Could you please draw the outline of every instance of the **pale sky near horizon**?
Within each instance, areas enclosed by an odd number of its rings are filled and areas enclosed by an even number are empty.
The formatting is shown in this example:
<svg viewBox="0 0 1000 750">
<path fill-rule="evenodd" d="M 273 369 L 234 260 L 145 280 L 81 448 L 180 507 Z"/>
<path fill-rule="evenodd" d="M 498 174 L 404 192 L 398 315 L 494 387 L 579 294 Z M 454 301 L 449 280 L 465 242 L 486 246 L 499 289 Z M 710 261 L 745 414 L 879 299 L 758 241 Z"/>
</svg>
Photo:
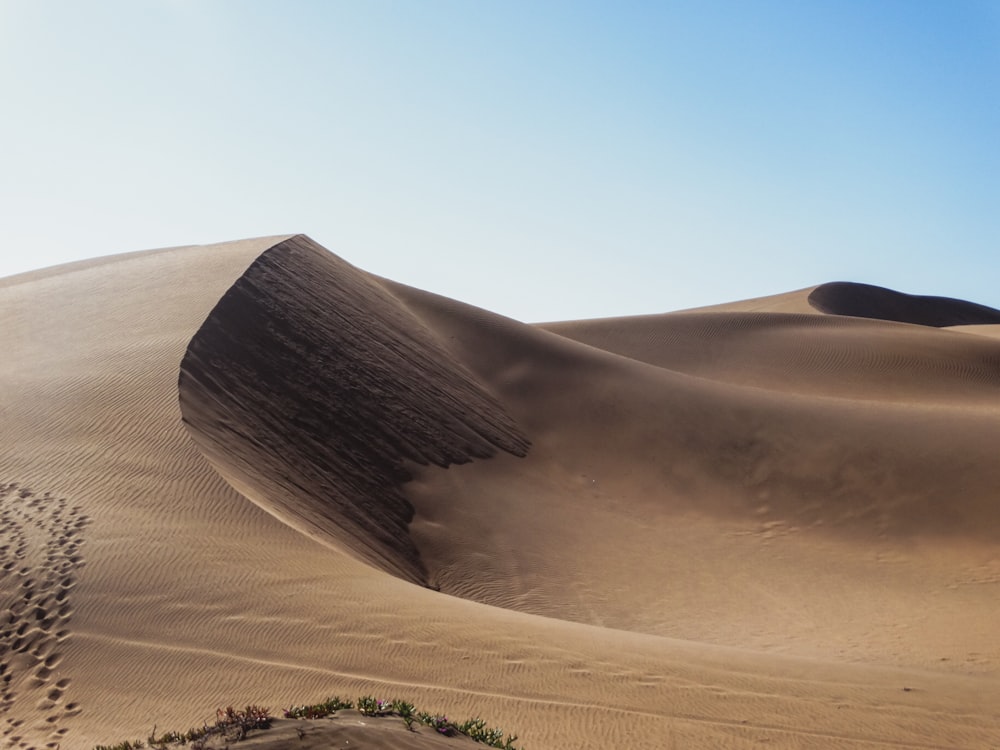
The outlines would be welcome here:
<svg viewBox="0 0 1000 750">
<path fill-rule="evenodd" d="M 835 280 L 861 281 L 913 293 L 946 295 L 1000 308 L 1000 2 L 992 0 L 897 0 L 621 2 L 406 1 L 298 2 L 151 0 L 94 1 L 0 0 L 0 276 L 88 257 L 301 231 L 363 269 L 527 321 L 655 313 L 781 292 Z"/>
</svg>

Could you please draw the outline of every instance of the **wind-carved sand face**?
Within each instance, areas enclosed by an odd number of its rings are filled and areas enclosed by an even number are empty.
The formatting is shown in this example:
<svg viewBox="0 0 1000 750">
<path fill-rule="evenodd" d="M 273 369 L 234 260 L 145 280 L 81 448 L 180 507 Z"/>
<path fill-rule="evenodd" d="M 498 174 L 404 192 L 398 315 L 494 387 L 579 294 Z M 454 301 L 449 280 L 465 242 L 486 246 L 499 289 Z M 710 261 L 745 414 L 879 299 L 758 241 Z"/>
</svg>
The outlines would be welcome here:
<svg viewBox="0 0 1000 750">
<path fill-rule="evenodd" d="M 220 473 L 244 488 L 254 501 L 292 526 L 407 580 L 426 585 L 426 571 L 406 529 L 414 513 L 399 488 L 409 477 L 405 462 L 446 466 L 492 456 L 498 449 L 523 456 L 529 442 L 503 408 L 408 309 L 375 280 L 300 235 L 280 243 L 259 257 L 218 303 L 191 342 L 180 368 L 180 404 L 189 431 Z"/>
</svg>

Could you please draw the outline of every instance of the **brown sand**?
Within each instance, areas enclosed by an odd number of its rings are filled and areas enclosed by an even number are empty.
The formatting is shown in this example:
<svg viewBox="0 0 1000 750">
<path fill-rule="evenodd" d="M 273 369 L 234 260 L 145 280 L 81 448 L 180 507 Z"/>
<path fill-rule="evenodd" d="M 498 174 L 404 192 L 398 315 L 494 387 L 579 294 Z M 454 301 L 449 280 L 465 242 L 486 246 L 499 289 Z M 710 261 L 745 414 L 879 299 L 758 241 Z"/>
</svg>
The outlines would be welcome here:
<svg viewBox="0 0 1000 750">
<path fill-rule="evenodd" d="M 0 405 L 0 747 L 84 748 L 198 723 L 231 702 L 284 706 L 336 695 L 399 698 L 458 717 L 479 715 L 517 734 L 526 748 L 852 747 L 1000 748 L 1000 461 L 1000 342 L 996 326 L 969 326 L 950 299 L 913 298 L 901 323 L 858 289 L 835 287 L 837 300 L 866 299 L 864 311 L 814 299 L 824 287 L 684 313 L 530 326 L 364 273 L 298 235 L 118 256 L 0 280 L 3 318 Z M 406 731 L 388 739 L 367 729 L 371 747 L 421 747 Z"/>
</svg>

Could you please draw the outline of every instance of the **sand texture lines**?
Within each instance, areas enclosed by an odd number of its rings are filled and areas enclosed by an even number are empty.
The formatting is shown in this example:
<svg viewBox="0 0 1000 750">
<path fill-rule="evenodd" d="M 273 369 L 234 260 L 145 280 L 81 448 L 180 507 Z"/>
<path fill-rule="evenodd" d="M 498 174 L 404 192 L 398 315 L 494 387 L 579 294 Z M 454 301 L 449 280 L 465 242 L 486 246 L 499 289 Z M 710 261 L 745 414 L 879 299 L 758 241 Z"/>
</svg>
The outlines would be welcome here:
<svg viewBox="0 0 1000 750">
<path fill-rule="evenodd" d="M 460 719 L 477 715 L 518 735 L 525 750 L 600 748 L 1000 748 L 1000 361 L 999 312 L 979 305 L 840 282 L 697 310 L 530 325 L 365 272 L 300 234 L 113 256 L 0 280 L 0 598 L 0 747 L 78 750 L 202 724 L 227 705 L 289 706 L 336 696 L 398 699 Z M 379 746 L 416 747 L 400 725 L 383 735 L 344 722 L 298 733 L 281 724 L 270 748 L 319 746 L 333 736 Z"/>
</svg>

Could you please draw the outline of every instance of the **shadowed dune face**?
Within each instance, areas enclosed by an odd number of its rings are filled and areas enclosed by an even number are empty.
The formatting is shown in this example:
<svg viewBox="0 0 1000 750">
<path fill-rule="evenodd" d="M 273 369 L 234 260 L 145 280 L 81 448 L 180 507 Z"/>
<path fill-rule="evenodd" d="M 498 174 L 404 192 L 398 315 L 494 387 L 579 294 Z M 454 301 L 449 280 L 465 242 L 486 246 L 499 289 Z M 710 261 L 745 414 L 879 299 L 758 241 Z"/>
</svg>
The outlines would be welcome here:
<svg viewBox="0 0 1000 750">
<path fill-rule="evenodd" d="M 266 510 L 317 539 L 347 549 L 369 563 L 414 582 L 424 583 L 426 573 L 406 528 L 414 512 L 398 487 L 410 477 L 404 463 L 444 466 L 492 456 L 498 449 L 524 456 L 529 443 L 498 402 L 439 343 L 432 332 L 371 277 L 299 235 L 264 252 L 223 297 L 192 340 L 182 361 L 179 382 L 181 411 L 192 436 L 218 471 Z"/>
<path fill-rule="evenodd" d="M 808 296 L 809 303 L 819 311 L 829 314 L 886 320 L 935 327 L 992 324 L 1000 323 L 1000 310 L 966 301 L 946 297 L 911 295 L 872 285 L 849 282 L 831 282 L 816 287 Z"/>
</svg>

